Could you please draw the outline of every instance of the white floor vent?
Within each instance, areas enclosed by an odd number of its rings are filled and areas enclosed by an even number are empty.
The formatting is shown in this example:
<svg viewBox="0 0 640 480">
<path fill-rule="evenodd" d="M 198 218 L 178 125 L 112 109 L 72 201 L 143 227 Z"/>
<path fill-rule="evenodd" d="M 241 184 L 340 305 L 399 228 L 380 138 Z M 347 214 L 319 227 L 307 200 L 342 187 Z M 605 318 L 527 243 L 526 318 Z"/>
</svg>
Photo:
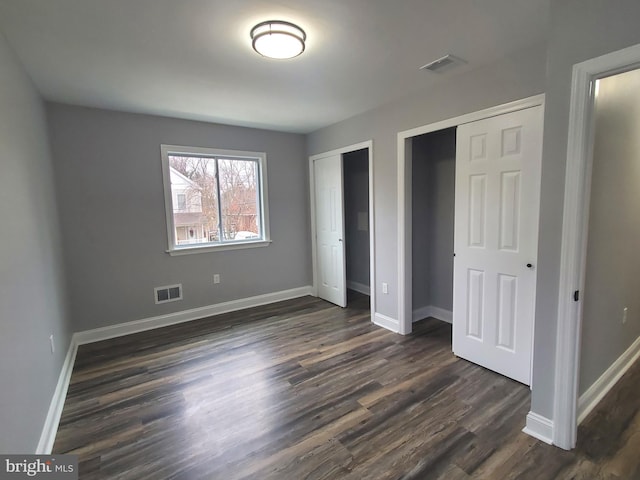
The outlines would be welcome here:
<svg viewBox="0 0 640 480">
<path fill-rule="evenodd" d="M 154 288 L 154 292 L 155 302 L 157 304 L 175 301 L 182 300 L 182 284 L 177 284 L 175 285 L 163 286 Z"/>
</svg>

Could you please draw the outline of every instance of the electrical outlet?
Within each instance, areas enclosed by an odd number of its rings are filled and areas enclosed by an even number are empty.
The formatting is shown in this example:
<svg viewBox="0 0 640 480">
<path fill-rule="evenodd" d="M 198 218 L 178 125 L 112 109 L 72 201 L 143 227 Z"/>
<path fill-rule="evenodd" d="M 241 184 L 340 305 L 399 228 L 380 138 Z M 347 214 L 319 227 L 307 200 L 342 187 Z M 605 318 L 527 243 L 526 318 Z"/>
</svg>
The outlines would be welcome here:
<svg viewBox="0 0 640 480">
<path fill-rule="evenodd" d="M 384 294 L 388 294 L 388 283 L 384 283 L 383 281 L 382 286 L 383 295 Z"/>
<path fill-rule="evenodd" d="M 622 322 L 624 325 L 627 321 L 628 313 L 628 307 L 624 307 L 623 311 Z"/>
<path fill-rule="evenodd" d="M 214 274 L 213 279 L 214 284 L 218 284 L 221 283 L 221 279 L 220 274 Z"/>
<path fill-rule="evenodd" d="M 49 338 L 50 342 L 51 353 L 53 354 L 55 351 L 54 335 L 52 333 Z"/>
</svg>

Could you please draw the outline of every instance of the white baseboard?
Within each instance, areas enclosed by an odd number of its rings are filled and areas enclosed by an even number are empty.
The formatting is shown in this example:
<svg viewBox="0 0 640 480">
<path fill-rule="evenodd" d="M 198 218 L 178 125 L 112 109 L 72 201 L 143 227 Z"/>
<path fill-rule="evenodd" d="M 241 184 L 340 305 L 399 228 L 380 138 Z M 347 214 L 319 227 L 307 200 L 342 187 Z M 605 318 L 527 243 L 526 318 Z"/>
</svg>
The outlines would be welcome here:
<svg viewBox="0 0 640 480">
<path fill-rule="evenodd" d="M 431 308 L 433 308 L 429 305 L 430 306 L 424 306 L 413 310 L 412 315 L 412 322 L 416 322 L 423 319 L 427 318 L 431 316 Z"/>
<path fill-rule="evenodd" d="M 539 440 L 551 445 L 553 437 L 553 421 L 545 417 L 530 411 L 526 418 L 526 425 L 523 432 Z"/>
<path fill-rule="evenodd" d="M 307 286 L 288 290 L 250 297 L 163 315 L 143 319 L 85 331 L 77 332 L 74 336 L 78 345 L 86 344 L 136 333 L 195 320 L 211 316 L 296 298 L 312 294 L 312 286 Z"/>
<path fill-rule="evenodd" d="M 347 280 L 346 284 L 347 288 L 363 294 L 366 295 L 370 295 L 370 287 L 367 285 L 358 282 Z"/>
<path fill-rule="evenodd" d="M 437 319 L 448 323 L 452 323 L 452 311 L 447 310 L 437 307 L 429 305 L 427 306 L 421 307 L 413 311 L 412 317 L 412 321 L 414 322 L 430 317 L 436 318 Z"/>
<path fill-rule="evenodd" d="M 578 425 L 582 422 L 604 397 L 640 356 L 640 337 L 638 337 L 634 343 L 586 390 L 579 398 L 577 411 L 578 419 Z"/>
<path fill-rule="evenodd" d="M 35 454 L 46 455 L 51 453 L 53 447 L 65 401 L 75 360 L 78 345 L 75 341 L 75 334 L 71 340 L 58 380 L 48 411 Z"/>
<path fill-rule="evenodd" d="M 373 323 L 379 326 L 399 334 L 400 330 L 400 326 L 398 320 L 392 318 L 376 312 L 373 319 Z"/>
</svg>

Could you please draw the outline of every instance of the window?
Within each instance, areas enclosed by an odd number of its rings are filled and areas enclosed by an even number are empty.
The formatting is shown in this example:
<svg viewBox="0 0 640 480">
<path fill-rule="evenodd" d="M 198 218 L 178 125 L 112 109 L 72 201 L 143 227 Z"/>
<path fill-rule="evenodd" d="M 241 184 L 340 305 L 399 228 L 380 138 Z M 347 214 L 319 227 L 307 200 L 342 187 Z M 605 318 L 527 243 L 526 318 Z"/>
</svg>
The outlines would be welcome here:
<svg viewBox="0 0 640 480">
<path fill-rule="evenodd" d="M 186 194 L 182 193 L 178 193 L 177 196 L 177 205 L 178 203 L 177 209 L 181 211 L 187 210 L 186 209 Z"/>
<path fill-rule="evenodd" d="M 266 157 L 265 153 L 221 150 L 202 148 L 161 145 L 169 247 L 168 252 L 172 254 L 190 253 L 225 249 L 264 246 L 269 245 L 269 234 L 266 198 Z"/>
</svg>

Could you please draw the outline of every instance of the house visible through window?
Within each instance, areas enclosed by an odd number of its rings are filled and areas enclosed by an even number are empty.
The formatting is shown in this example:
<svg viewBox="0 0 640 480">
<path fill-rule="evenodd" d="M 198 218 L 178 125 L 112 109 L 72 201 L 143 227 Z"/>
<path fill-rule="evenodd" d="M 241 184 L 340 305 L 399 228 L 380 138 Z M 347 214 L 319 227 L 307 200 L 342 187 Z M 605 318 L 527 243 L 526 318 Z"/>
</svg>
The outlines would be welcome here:
<svg viewBox="0 0 640 480">
<path fill-rule="evenodd" d="M 222 247 L 262 246 L 268 242 L 268 221 L 266 205 L 266 157 L 265 153 L 231 151 L 162 145 L 162 153 L 165 187 L 165 201 L 169 239 L 169 251 L 218 249 Z"/>
</svg>

